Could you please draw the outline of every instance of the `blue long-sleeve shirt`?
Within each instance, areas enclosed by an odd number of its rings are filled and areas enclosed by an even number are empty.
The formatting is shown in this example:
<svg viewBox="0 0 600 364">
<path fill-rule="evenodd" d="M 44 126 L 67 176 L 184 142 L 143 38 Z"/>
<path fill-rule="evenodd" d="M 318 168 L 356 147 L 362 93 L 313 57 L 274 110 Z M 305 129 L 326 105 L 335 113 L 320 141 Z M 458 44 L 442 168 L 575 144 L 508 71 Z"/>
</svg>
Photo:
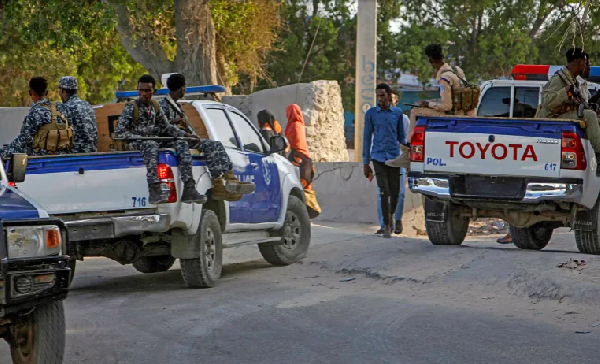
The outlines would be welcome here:
<svg viewBox="0 0 600 364">
<path fill-rule="evenodd" d="M 406 132 L 404 126 L 404 114 L 400 108 L 392 107 L 385 110 L 378 106 L 369 109 L 365 115 L 364 129 L 363 134 L 363 164 L 369 164 L 371 160 L 382 162 L 398 157 L 400 154 L 400 143 L 406 144 Z"/>
</svg>

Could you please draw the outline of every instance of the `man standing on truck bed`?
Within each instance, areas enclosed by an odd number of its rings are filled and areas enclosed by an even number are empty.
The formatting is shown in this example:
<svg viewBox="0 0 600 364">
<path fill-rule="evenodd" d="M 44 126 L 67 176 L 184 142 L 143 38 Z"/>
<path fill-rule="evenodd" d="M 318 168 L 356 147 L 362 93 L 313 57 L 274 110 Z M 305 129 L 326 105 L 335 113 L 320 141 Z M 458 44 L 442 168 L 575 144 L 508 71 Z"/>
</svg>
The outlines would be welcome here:
<svg viewBox="0 0 600 364">
<path fill-rule="evenodd" d="M 116 138 L 134 139 L 141 137 L 161 137 L 161 136 L 198 138 L 198 137 L 179 129 L 167 121 L 157 102 L 152 100 L 155 89 L 156 80 L 150 75 L 143 75 L 138 82 L 139 99 L 125 105 L 119 119 L 115 133 Z M 128 144 L 129 150 L 141 150 L 147 169 L 147 177 L 149 192 L 149 203 L 154 204 L 166 203 L 168 201 L 162 190 L 158 173 L 158 166 L 159 148 L 165 144 L 154 141 L 135 141 Z M 192 174 L 192 159 L 187 142 L 183 140 L 177 140 L 173 143 L 177 153 L 177 162 L 184 188 L 180 200 L 185 203 L 205 203 L 207 198 L 196 190 L 196 184 Z"/>
<path fill-rule="evenodd" d="M 47 100 L 47 89 L 48 85 L 47 80 L 41 77 L 35 77 L 29 80 L 29 94 L 32 99 L 33 104 L 28 114 L 25 118 L 19 135 L 5 148 L 0 150 L 0 155 L 5 158 L 14 153 L 25 153 L 31 156 L 47 155 L 58 153 L 69 153 L 73 145 L 73 131 L 65 123 L 66 120 L 62 114 L 56 110 L 56 105 Z"/>
<path fill-rule="evenodd" d="M 587 101 L 580 91 L 580 87 L 577 77 L 585 75 L 589 57 L 581 48 L 571 48 L 566 52 L 567 64 L 565 67 L 554 74 L 543 88 L 540 111 L 538 115 L 539 118 L 584 119 L 586 126 L 586 132 L 592 146 L 597 155 L 600 151 L 600 127 L 597 116 L 595 111 L 586 108 L 581 114 L 578 110 L 581 104 L 587 105 Z"/>
<path fill-rule="evenodd" d="M 212 195 L 213 199 L 234 201 L 240 199 L 242 194 L 249 194 L 255 192 L 255 184 L 248 182 L 240 182 L 233 172 L 233 165 L 222 143 L 220 142 L 207 139 L 201 139 L 196 142 L 188 142 L 190 149 L 197 149 L 204 153 L 207 161 L 207 165 L 213 182 Z M 167 120 L 174 125 L 188 133 L 197 136 L 196 130 L 192 125 L 186 115 L 177 101 L 185 96 L 186 88 L 185 76 L 179 74 L 172 74 L 167 80 L 167 86 L 170 92 L 167 96 L 159 101 L 159 105 Z"/>
<path fill-rule="evenodd" d="M 410 122 L 407 135 L 408 142 L 410 143 L 410 137 L 419 116 L 443 116 L 448 114 L 463 115 L 474 115 L 474 110 L 455 110 L 452 98 L 452 88 L 456 88 L 461 86 L 461 82 L 466 83 L 465 75 L 462 69 L 458 66 L 452 67 L 445 62 L 441 44 L 429 44 L 425 49 L 424 53 L 428 58 L 431 65 L 437 72 L 436 80 L 440 86 L 440 91 L 441 101 L 419 101 L 419 107 L 411 109 Z M 402 154 L 398 158 L 386 162 L 387 166 L 410 168 L 409 146 L 405 145 L 400 146 Z"/>
<path fill-rule="evenodd" d="M 60 78 L 59 82 L 58 91 L 63 103 L 57 103 L 57 107 L 72 125 L 74 133 L 74 143 L 72 153 L 93 153 L 97 151 L 98 134 L 95 113 L 89 103 L 81 99 L 77 94 L 77 78 L 70 76 Z"/>
<path fill-rule="evenodd" d="M 392 90 L 388 84 L 379 84 L 376 88 L 377 101 L 378 105 L 368 110 L 365 116 L 363 139 L 363 160 L 365 177 L 371 179 L 374 173 L 369 164 L 373 162 L 378 186 L 381 192 L 381 204 L 384 222 L 384 237 L 391 238 L 394 212 L 396 208 L 400 189 L 400 169 L 386 165 L 386 161 L 397 158 L 400 152 L 400 145 L 405 139 L 402 109 L 391 107 L 391 100 Z"/>
</svg>

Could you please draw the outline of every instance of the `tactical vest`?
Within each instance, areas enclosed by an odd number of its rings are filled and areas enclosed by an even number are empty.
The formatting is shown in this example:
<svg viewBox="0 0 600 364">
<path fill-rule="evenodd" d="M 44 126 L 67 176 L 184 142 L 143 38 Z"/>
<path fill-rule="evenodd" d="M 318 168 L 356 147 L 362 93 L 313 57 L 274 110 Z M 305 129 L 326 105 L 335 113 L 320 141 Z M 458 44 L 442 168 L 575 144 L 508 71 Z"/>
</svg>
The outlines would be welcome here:
<svg viewBox="0 0 600 364">
<path fill-rule="evenodd" d="M 478 86 L 470 84 L 464 79 L 459 76 L 457 72 L 455 72 L 454 69 L 443 71 L 441 75 L 445 73 L 452 73 L 458 77 L 460 85 L 457 87 L 451 85 L 451 95 L 453 108 L 452 110 L 453 112 L 460 111 L 467 112 L 475 109 L 478 105 L 479 100 L 480 96 L 480 89 Z"/>
<path fill-rule="evenodd" d="M 128 147 L 128 143 L 123 141 L 114 141 L 113 147 L 115 151 L 125 151 L 129 150 Z M 138 121 L 139 117 L 139 107 L 137 101 L 128 102 L 128 104 L 133 104 L 133 121 L 134 125 Z M 155 110 L 155 115 L 159 113 L 160 109 L 160 108 L 159 104 L 157 100 L 151 100 Z M 114 139 L 114 134 L 112 136 Z"/>
<path fill-rule="evenodd" d="M 74 145 L 74 133 L 73 129 L 69 124 L 67 118 L 61 113 L 56 110 L 56 104 L 51 102 L 49 108 L 51 112 L 51 122 L 44 125 L 39 128 L 33 139 L 33 149 L 36 153 L 42 149 L 48 150 L 49 154 L 54 154 L 57 152 L 64 152 L 69 153 L 72 149 Z M 58 123 L 59 117 L 62 121 L 62 123 Z"/>
</svg>

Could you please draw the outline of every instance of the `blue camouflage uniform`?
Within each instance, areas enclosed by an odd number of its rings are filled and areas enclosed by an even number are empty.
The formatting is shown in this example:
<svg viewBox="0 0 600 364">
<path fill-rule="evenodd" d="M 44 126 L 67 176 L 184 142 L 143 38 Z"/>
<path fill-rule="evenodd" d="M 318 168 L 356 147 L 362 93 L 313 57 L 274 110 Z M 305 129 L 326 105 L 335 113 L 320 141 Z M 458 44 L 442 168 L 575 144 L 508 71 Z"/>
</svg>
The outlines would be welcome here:
<svg viewBox="0 0 600 364">
<path fill-rule="evenodd" d="M 61 112 L 72 126 L 74 133 L 74 144 L 72 153 L 92 153 L 97 151 L 98 133 L 95 112 L 88 102 L 84 101 L 75 94 L 70 97 L 65 103 L 57 103 L 57 110 Z M 77 79 L 71 76 L 60 78 L 59 87 L 66 90 L 77 90 Z"/>
<path fill-rule="evenodd" d="M 185 131 L 181 130 L 169 123 L 160 109 L 155 110 L 153 102 L 147 107 L 139 100 L 134 101 L 138 107 L 138 119 L 134 121 L 134 106 L 130 103 L 125 106 L 119 119 L 115 133 L 116 138 L 155 137 L 162 137 L 166 136 L 175 137 L 182 137 L 186 135 Z M 130 150 L 140 150 L 144 158 L 144 161 L 147 168 L 147 179 L 149 184 L 160 183 L 157 170 L 158 164 L 159 149 L 169 147 L 167 143 L 161 143 L 154 141 L 144 141 L 142 142 L 130 142 L 128 146 Z M 192 169 L 192 159 L 187 142 L 183 140 L 176 140 L 173 146 L 176 150 L 177 154 L 178 167 L 181 175 L 181 179 L 184 183 L 193 180 Z"/>
<path fill-rule="evenodd" d="M 13 153 L 25 153 L 31 156 L 47 155 L 50 154 L 48 150 L 44 149 L 39 149 L 34 151 L 33 146 L 34 137 L 38 131 L 40 127 L 51 122 L 51 110 L 50 112 L 51 103 L 45 98 L 34 103 L 25 118 L 19 135 L 5 148 L 0 150 L 0 154 L 3 158 L 7 158 Z"/>
<path fill-rule="evenodd" d="M 233 165 L 222 143 L 221 142 L 206 139 L 202 139 L 196 142 L 188 142 L 189 147 L 193 149 L 197 149 L 204 153 L 209 171 L 213 179 L 221 177 L 228 172 L 233 170 Z M 185 127 L 185 131 L 191 134 L 198 135 L 180 107 L 169 95 L 159 101 L 159 105 L 167 120 L 171 123 L 177 116 L 184 118 L 186 126 Z"/>
</svg>

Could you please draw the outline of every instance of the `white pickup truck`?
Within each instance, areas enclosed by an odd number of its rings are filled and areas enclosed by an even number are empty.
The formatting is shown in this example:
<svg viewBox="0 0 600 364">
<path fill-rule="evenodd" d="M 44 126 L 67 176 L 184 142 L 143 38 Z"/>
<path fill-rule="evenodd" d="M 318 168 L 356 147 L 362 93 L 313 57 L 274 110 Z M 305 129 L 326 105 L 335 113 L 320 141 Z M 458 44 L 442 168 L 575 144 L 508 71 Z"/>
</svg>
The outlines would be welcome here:
<svg viewBox="0 0 600 364">
<path fill-rule="evenodd" d="M 25 182 L 17 184 L 18 189 L 32 197 L 53 217 L 60 218 L 67 224 L 71 249 L 70 255 L 80 260 L 90 256 L 104 256 L 125 264 L 131 263 L 139 272 L 150 273 L 169 270 L 176 259 L 180 259 L 182 276 L 189 287 L 212 287 L 222 272 L 222 248 L 257 243 L 264 258 L 274 265 L 288 265 L 301 259 L 306 255 L 311 239 L 311 227 L 297 168 L 277 153 L 286 148 L 286 139 L 278 136 L 267 143 L 248 119 L 235 108 L 213 101 L 196 100 L 189 103 L 197 112 L 209 138 L 223 143 L 234 165 L 234 172 L 240 180 L 256 183 L 256 191 L 236 202 L 217 201 L 211 198 L 211 181 L 204 158 L 198 151 L 193 151 L 193 175 L 198 184 L 197 189 L 208 196 L 208 202 L 204 205 L 180 203 L 180 196 L 182 188 L 174 150 L 161 150 L 158 169 L 163 188 L 170 191 L 169 204 L 149 205 L 145 166 L 140 152 L 114 152 L 36 157 L 30 157 Z M 99 121 L 99 133 L 104 136 L 109 132 Z M 110 115 L 109 120 L 114 121 L 119 115 Z"/>
<path fill-rule="evenodd" d="M 467 117 L 448 116 L 444 117 L 420 117 L 411 139 L 411 169 L 409 182 L 410 190 L 425 195 L 426 230 L 432 243 L 438 245 L 461 245 L 465 238 L 470 219 L 482 217 L 503 219 L 509 223 L 514 244 L 521 249 L 542 249 L 548 244 L 555 228 L 565 226 L 574 229 L 578 249 L 583 253 L 600 254 L 600 233 L 598 221 L 600 214 L 598 199 L 600 188 L 596 155 L 587 139 L 583 123 L 574 120 Z"/>
</svg>

